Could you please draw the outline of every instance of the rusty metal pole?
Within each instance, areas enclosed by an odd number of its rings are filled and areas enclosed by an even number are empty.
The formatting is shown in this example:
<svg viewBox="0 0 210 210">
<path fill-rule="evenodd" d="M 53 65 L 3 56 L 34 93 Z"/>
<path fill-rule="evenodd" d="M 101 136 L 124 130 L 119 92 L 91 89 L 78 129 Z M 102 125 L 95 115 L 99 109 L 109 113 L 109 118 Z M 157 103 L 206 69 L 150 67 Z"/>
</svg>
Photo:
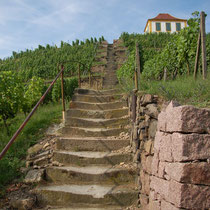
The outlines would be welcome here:
<svg viewBox="0 0 210 210">
<path fill-rule="evenodd" d="M 38 107 L 42 102 L 48 93 L 51 89 L 54 84 L 60 76 L 62 72 L 62 70 L 61 70 L 56 77 L 52 82 L 48 88 L 40 99 L 29 114 L 19 128 L 15 133 L 13 136 L 4 148 L 0 154 L 0 160 L 2 159 L 10 147 L 18 136 L 32 116 L 37 109 Z"/>
<path fill-rule="evenodd" d="M 64 67 L 62 63 L 61 68 L 62 71 L 61 76 L 61 87 L 62 101 L 62 105 L 63 109 L 62 114 L 63 118 L 63 122 L 65 122 L 65 103 L 64 88 L 64 82 L 63 75 Z"/>
</svg>

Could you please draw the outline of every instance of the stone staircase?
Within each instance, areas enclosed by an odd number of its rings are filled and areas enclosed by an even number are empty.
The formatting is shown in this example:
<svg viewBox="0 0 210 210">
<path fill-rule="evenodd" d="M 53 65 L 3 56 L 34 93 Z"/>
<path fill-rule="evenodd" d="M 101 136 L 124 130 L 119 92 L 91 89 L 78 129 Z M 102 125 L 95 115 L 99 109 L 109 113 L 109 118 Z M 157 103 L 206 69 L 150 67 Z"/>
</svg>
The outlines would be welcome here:
<svg viewBox="0 0 210 210">
<path fill-rule="evenodd" d="M 76 89 L 75 94 L 68 110 L 65 125 L 61 130 L 61 134 L 57 140 L 53 160 L 59 162 L 60 166 L 54 166 L 46 168 L 46 182 L 36 188 L 36 192 L 38 196 L 39 203 L 43 206 L 50 206 L 54 209 L 124 209 L 137 201 L 138 193 L 135 185 L 136 169 L 132 164 L 132 156 L 129 150 L 129 135 L 124 134 L 128 131 L 128 110 L 126 101 L 122 99 L 122 95 L 116 90 L 112 89 L 99 91 L 84 89 Z"/>
<path fill-rule="evenodd" d="M 113 44 L 108 44 L 107 55 L 107 63 L 105 71 L 105 77 L 103 83 L 103 87 L 106 88 L 112 88 L 116 86 L 117 83 L 118 85 L 118 80 L 116 74 L 117 66 L 115 58 L 115 50 Z"/>
</svg>

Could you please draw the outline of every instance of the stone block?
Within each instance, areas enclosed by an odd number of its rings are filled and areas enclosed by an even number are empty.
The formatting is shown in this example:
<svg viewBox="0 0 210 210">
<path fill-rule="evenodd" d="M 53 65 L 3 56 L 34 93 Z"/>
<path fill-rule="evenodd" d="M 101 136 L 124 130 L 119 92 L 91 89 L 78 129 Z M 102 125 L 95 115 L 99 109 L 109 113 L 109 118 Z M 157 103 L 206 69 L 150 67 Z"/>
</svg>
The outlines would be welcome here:
<svg viewBox="0 0 210 210">
<path fill-rule="evenodd" d="M 210 109 L 199 109 L 192 106 L 178 106 L 178 107 L 171 102 L 168 106 L 165 111 L 161 112 L 158 117 L 158 129 L 159 131 L 172 132 L 193 133 L 210 133 Z"/>
<path fill-rule="evenodd" d="M 146 164 L 144 168 L 145 168 L 145 170 L 148 174 L 152 174 L 152 164 L 153 156 L 147 156 L 146 159 Z"/>
<path fill-rule="evenodd" d="M 165 201 L 166 200 L 161 200 L 161 210 L 180 210 L 180 208 L 178 208 L 170 203 Z"/>
<path fill-rule="evenodd" d="M 210 207 L 210 190 L 209 186 L 196 185 L 188 184 L 184 184 L 174 181 L 170 181 L 169 189 L 167 198 L 165 200 L 171 203 L 173 203 L 176 207 L 190 209 L 209 209 Z"/>
<path fill-rule="evenodd" d="M 150 192 L 150 178 L 149 174 L 145 173 L 142 169 L 140 172 L 140 177 L 142 186 L 141 193 L 145 194 L 149 196 Z"/>
<path fill-rule="evenodd" d="M 159 114 L 158 108 L 156 104 L 148 104 L 146 107 L 145 112 L 146 114 L 153 118 L 157 119 L 158 118 L 158 114 Z"/>
<path fill-rule="evenodd" d="M 158 152 L 159 158 L 162 161 L 173 162 L 173 161 L 177 162 L 195 160 L 200 160 L 207 159 L 209 158 L 210 150 L 210 135 L 208 134 L 186 134 L 176 133 L 170 134 L 157 131 L 154 144 L 154 149 L 157 154 Z"/>
<path fill-rule="evenodd" d="M 160 201 L 150 201 L 149 204 L 149 210 L 161 210 Z"/>
<path fill-rule="evenodd" d="M 146 141 L 144 144 L 144 149 L 147 155 L 150 155 L 151 153 L 153 142 L 153 140 L 149 139 L 151 140 Z"/>
<path fill-rule="evenodd" d="M 151 180 L 150 185 L 151 190 L 156 191 L 154 192 L 160 194 L 161 199 L 165 199 L 166 200 L 168 199 L 169 191 L 170 182 L 166 180 L 153 176 L 151 176 L 150 179 Z"/>
<path fill-rule="evenodd" d="M 145 206 L 147 206 L 149 202 L 149 197 L 147 195 L 141 194 L 140 195 L 140 203 L 142 207 Z"/>
<path fill-rule="evenodd" d="M 33 169 L 35 170 L 30 170 L 27 174 L 24 181 L 26 182 L 24 183 L 38 183 L 42 181 L 44 176 L 44 169 Z"/>
<path fill-rule="evenodd" d="M 154 154 L 151 166 L 152 171 L 151 171 L 153 175 L 156 175 L 157 176 L 159 168 L 159 161 L 160 163 L 159 158 L 159 153 L 154 153 Z"/>
<path fill-rule="evenodd" d="M 36 144 L 28 149 L 27 153 L 31 156 L 38 153 L 38 152 L 42 150 L 43 146 L 44 145 L 42 145 L 38 143 L 39 144 Z"/>
<path fill-rule="evenodd" d="M 173 179 L 179 182 L 193 184 L 195 184 L 210 185 L 210 164 L 206 162 L 198 162 L 196 163 L 164 163 L 165 169 L 164 167 L 165 173 L 166 173 Z M 160 165 L 159 168 L 160 170 Z"/>
<path fill-rule="evenodd" d="M 150 124 L 149 125 L 148 134 L 149 138 L 154 139 L 156 134 L 157 128 L 157 120 L 153 120 L 155 119 L 151 120 Z"/>
<path fill-rule="evenodd" d="M 179 161 L 199 160 L 207 159 L 209 158 L 210 150 L 210 135 L 208 134 L 187 134 L 173 133 L 172 138 L 172 152 L 174 161 L 181 162 Z"/>
<path fill-rule="evenodd" d="M 146 106 L 148 104 L 153 103 L 153 96 L 149 94 L 146 94 L 142 96 L 140 101 L 141 105 L 142 106 Z"/>
<path fill-rule="evenodd" d="M 159 130 L 156 134 L 155 138 L 154 147 L 155 153 L 158 153 L 159 159 L 162 161 L 166 161 L 171 162 L 173 161 L 172 150 L 172 135 L 167 133 L 159 132 Z"/>
</svg>

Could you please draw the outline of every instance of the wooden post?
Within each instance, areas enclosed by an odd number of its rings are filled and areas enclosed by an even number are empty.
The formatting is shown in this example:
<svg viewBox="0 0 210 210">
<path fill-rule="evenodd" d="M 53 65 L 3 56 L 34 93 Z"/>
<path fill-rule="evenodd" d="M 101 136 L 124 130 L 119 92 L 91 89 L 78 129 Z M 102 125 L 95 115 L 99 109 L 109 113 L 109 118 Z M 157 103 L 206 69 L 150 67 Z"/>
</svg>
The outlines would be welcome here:
<svg viewBox="0 0 210 210">
<path fill-rule="evenodd" d="M 91 72 L 89 70 L 89 88 L 91 88 Z"/>
<path fill-rule="evenodd" d="M 199 31 L 199 34 L 197 43 L 197 47 L 196 56 L 194 70 L 194 78 L 195 80 L 197 75 L 199 62 L 200 52 L 201 38 L 201 31 Z"/>
<path fill-rule="evenodd" d="M 137 94 L 137 89 L 135 89 L 133 90 L 132 99 L 132 120 L 134 124 L 136 120 L 136 107 L 137 103 L 136 105 L 137 101 L 137 99 L 136 92 Z"/>
<path fill-rule="evenodd" d="M 168 80 L 167 79 L 167 70 L 168 69 L 164 68 L 164 81 Z"/>
<path fill-rule="evenodd" d="M 139 49 L 139 45 L 137 41 L 136 43 L 136 65 L 137 77 L 137 81 L 138 85 L 137 83 L 137 89 L 140 88 L 140 62 Z"/>
<path fill-rule="evenodd" d="M 64 93 L 64 83 L 63 76 L 63 72 L 62 70 L 61 77 L 61 87 L 62 101 L 63 113 L 62 111 L 63 115 L 63 120 L 65 123 L 65 100 L 64 96 L 65 98 Z M 62 66 L 61 64 L 61 70 L 65 69 L 64 68 L 63 64 Z"/>
<path fill-rule="evenodd" d="M 138 77 L 136 69 L 135 70 L 134 75 L 135 85 L 135 89 L 138 89 Z"/>
<path fill-rule="evenodd" d="M 80 89 L 81 87 L 81 81 L 80 68 L 80 62 L 78 65 L 78 85 Z"/>
<path fill-rule="evenodd" d="M 206 52 L 206 39 L 205 24 L 205 13 L 202 11 L 200 15 L 201 21 L 200 19 L 201 23 L 200 21 L 201 37 L 201 41 L 202 57 L 202 67 L 203 79 L 206 79 L 207 75 L 207 67 Z"/>
</svg>

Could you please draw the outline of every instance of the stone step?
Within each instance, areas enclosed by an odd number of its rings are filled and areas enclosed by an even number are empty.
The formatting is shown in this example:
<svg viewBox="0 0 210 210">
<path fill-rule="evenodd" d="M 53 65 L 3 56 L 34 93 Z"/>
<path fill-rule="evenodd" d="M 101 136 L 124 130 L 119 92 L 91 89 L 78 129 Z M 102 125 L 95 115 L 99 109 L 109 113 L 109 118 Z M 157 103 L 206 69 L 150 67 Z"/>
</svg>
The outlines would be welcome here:
<svg viewBox="0 0 210 210">
<path fill-rule="evenodd" d="M 130 145 L 130 141 L 128 138 L 127 140 L 123 139 L 116 139 L 96 138 L 71 138 L 73 137 L 69 138 L 61 137 L 56 140 L 56 149 L 59 150 L 79 151 L 111 151 L 118 150 L 124 147 L 126 147 Z"/>
<path fill-rule="evenodd" d="M 123 117 L 127 115 L 128 115 L 128 109 L 126 106 L 125 108 L 109 110 L 103 110 L 105 111 L 99 110 L 95 110 L 77 109 L 71 109 L 67 110 L 66 115 L 66 121 L 70 120 L 71 117 L 88 118 L 100 119 L 98 118 L 105 119 L 118 118 Z"/>
<path fill-rule="evenodd" d="M 128 115 L 127 117 L 120 118 L 108 119 L 99 119 L 85 118 L 87 119 L 81 118 L 72 118 L 74 117 L 69 118 L 66 121 L 65 126 L 68 127 L 68 126 L 73 127 L 90 128 L 107 128 L 105 129 L 112 128 L 121 128 L 127 125 L 128 125 L 129 121 Z"/>
<path fill-rule="evenodd" d="M 100 95 L 98 96 L 103 95 L 108 95 L 119 94 L 120 90 L 118 89 L 112 89 L 104 90 L 100 90 L 96 91 L 98 90 L 88 89 L 76 88 L 74 92 L 76 94 L 92 95 Z"/>
<path fill-rule="evenodd" d="M 79 152 L 71 151 L 54 151 L 53 158 L 53 160 L 66 165 L 68 164 L 72 164 L 81 166 L 92 165 L 94 164 L 95 165 L 103 164 L 108 165 L 114 165 L 119 164 L 123 162 L 126 163 L 131 162 L 133 158 L 132 157 L 131 153 L 109 152 L 111 151 L 104 152 L 84 151 Z"/>
<path fill-rule="evenodd" d="M 54 210 L 87 210 L 85 209 L 90 210 L 122 210 L 122 207 L 118 206 L 105 205 L 95 204 L 76 204 L 72 205 L 72 207 L 62 208 L 52 208 L 52 207 L 49 209 Z"/>
<path fill-rule="evenodd" d="M 128 132 L 128 129 L 122 128 L 88 128 L 74 127 L 64 126 L 60 131 L 61 134 L 65 135 L 69 136 L 68 135 L 76 137 L 113 137 L 117 136 L 121 133 L 124 132 Z"/>
<path fill-rule="evenodd" d="M 82 102 L 97 103 L 113 102 L 118 101 L 122 98 L 122 95 L 108 95 L 104 96 L 106 95 L 98 96 L 86 95 L 80 94 L 76 94 L 72 97 L 72 101 Z"/>
<path fill-rule="evenodd" d="M 118 101 L 118 102 L 102 103 L 95 103 L 79 102 L 71 102 L 70 104 L 70 108 L 75 109 L 75 108 L 78 109 L 95 110 L 105 110 L 118 109 L 118 108 L 120 109 L 126 107 L 127 107 L 127 102 L 125 101 Z"/>
<path fill-rule="evenodd" d="M 85 184 L 113 184 L 118 185 L 128 183 L 135 183 L 136 172 L 134 169 L 120 168 L 116 168 L 112 166 L 96 165 L 94 166 L 87 166 L 83 167 L 77 166 L 72 166 L 52 167 L 46 168 L 46 179 L 51 182 L 59 184 L 72 184 L 76 183 Z"/>
<path fill-rule="evenodd" d="M 108 186 L 94 185 L 58 185 L 54 186 L 37 187 L 36 192 L 38 195 L 38 199 L 40 204 L 47 205 L 67 207 L 71 207 L 75 204 L 90 204 L 111 205 L 115 205 L 123 207 L 132 205 L 138 198 L 138 192 L 134 186 L 120 186 L 112 185 Z"/>
</svg>

